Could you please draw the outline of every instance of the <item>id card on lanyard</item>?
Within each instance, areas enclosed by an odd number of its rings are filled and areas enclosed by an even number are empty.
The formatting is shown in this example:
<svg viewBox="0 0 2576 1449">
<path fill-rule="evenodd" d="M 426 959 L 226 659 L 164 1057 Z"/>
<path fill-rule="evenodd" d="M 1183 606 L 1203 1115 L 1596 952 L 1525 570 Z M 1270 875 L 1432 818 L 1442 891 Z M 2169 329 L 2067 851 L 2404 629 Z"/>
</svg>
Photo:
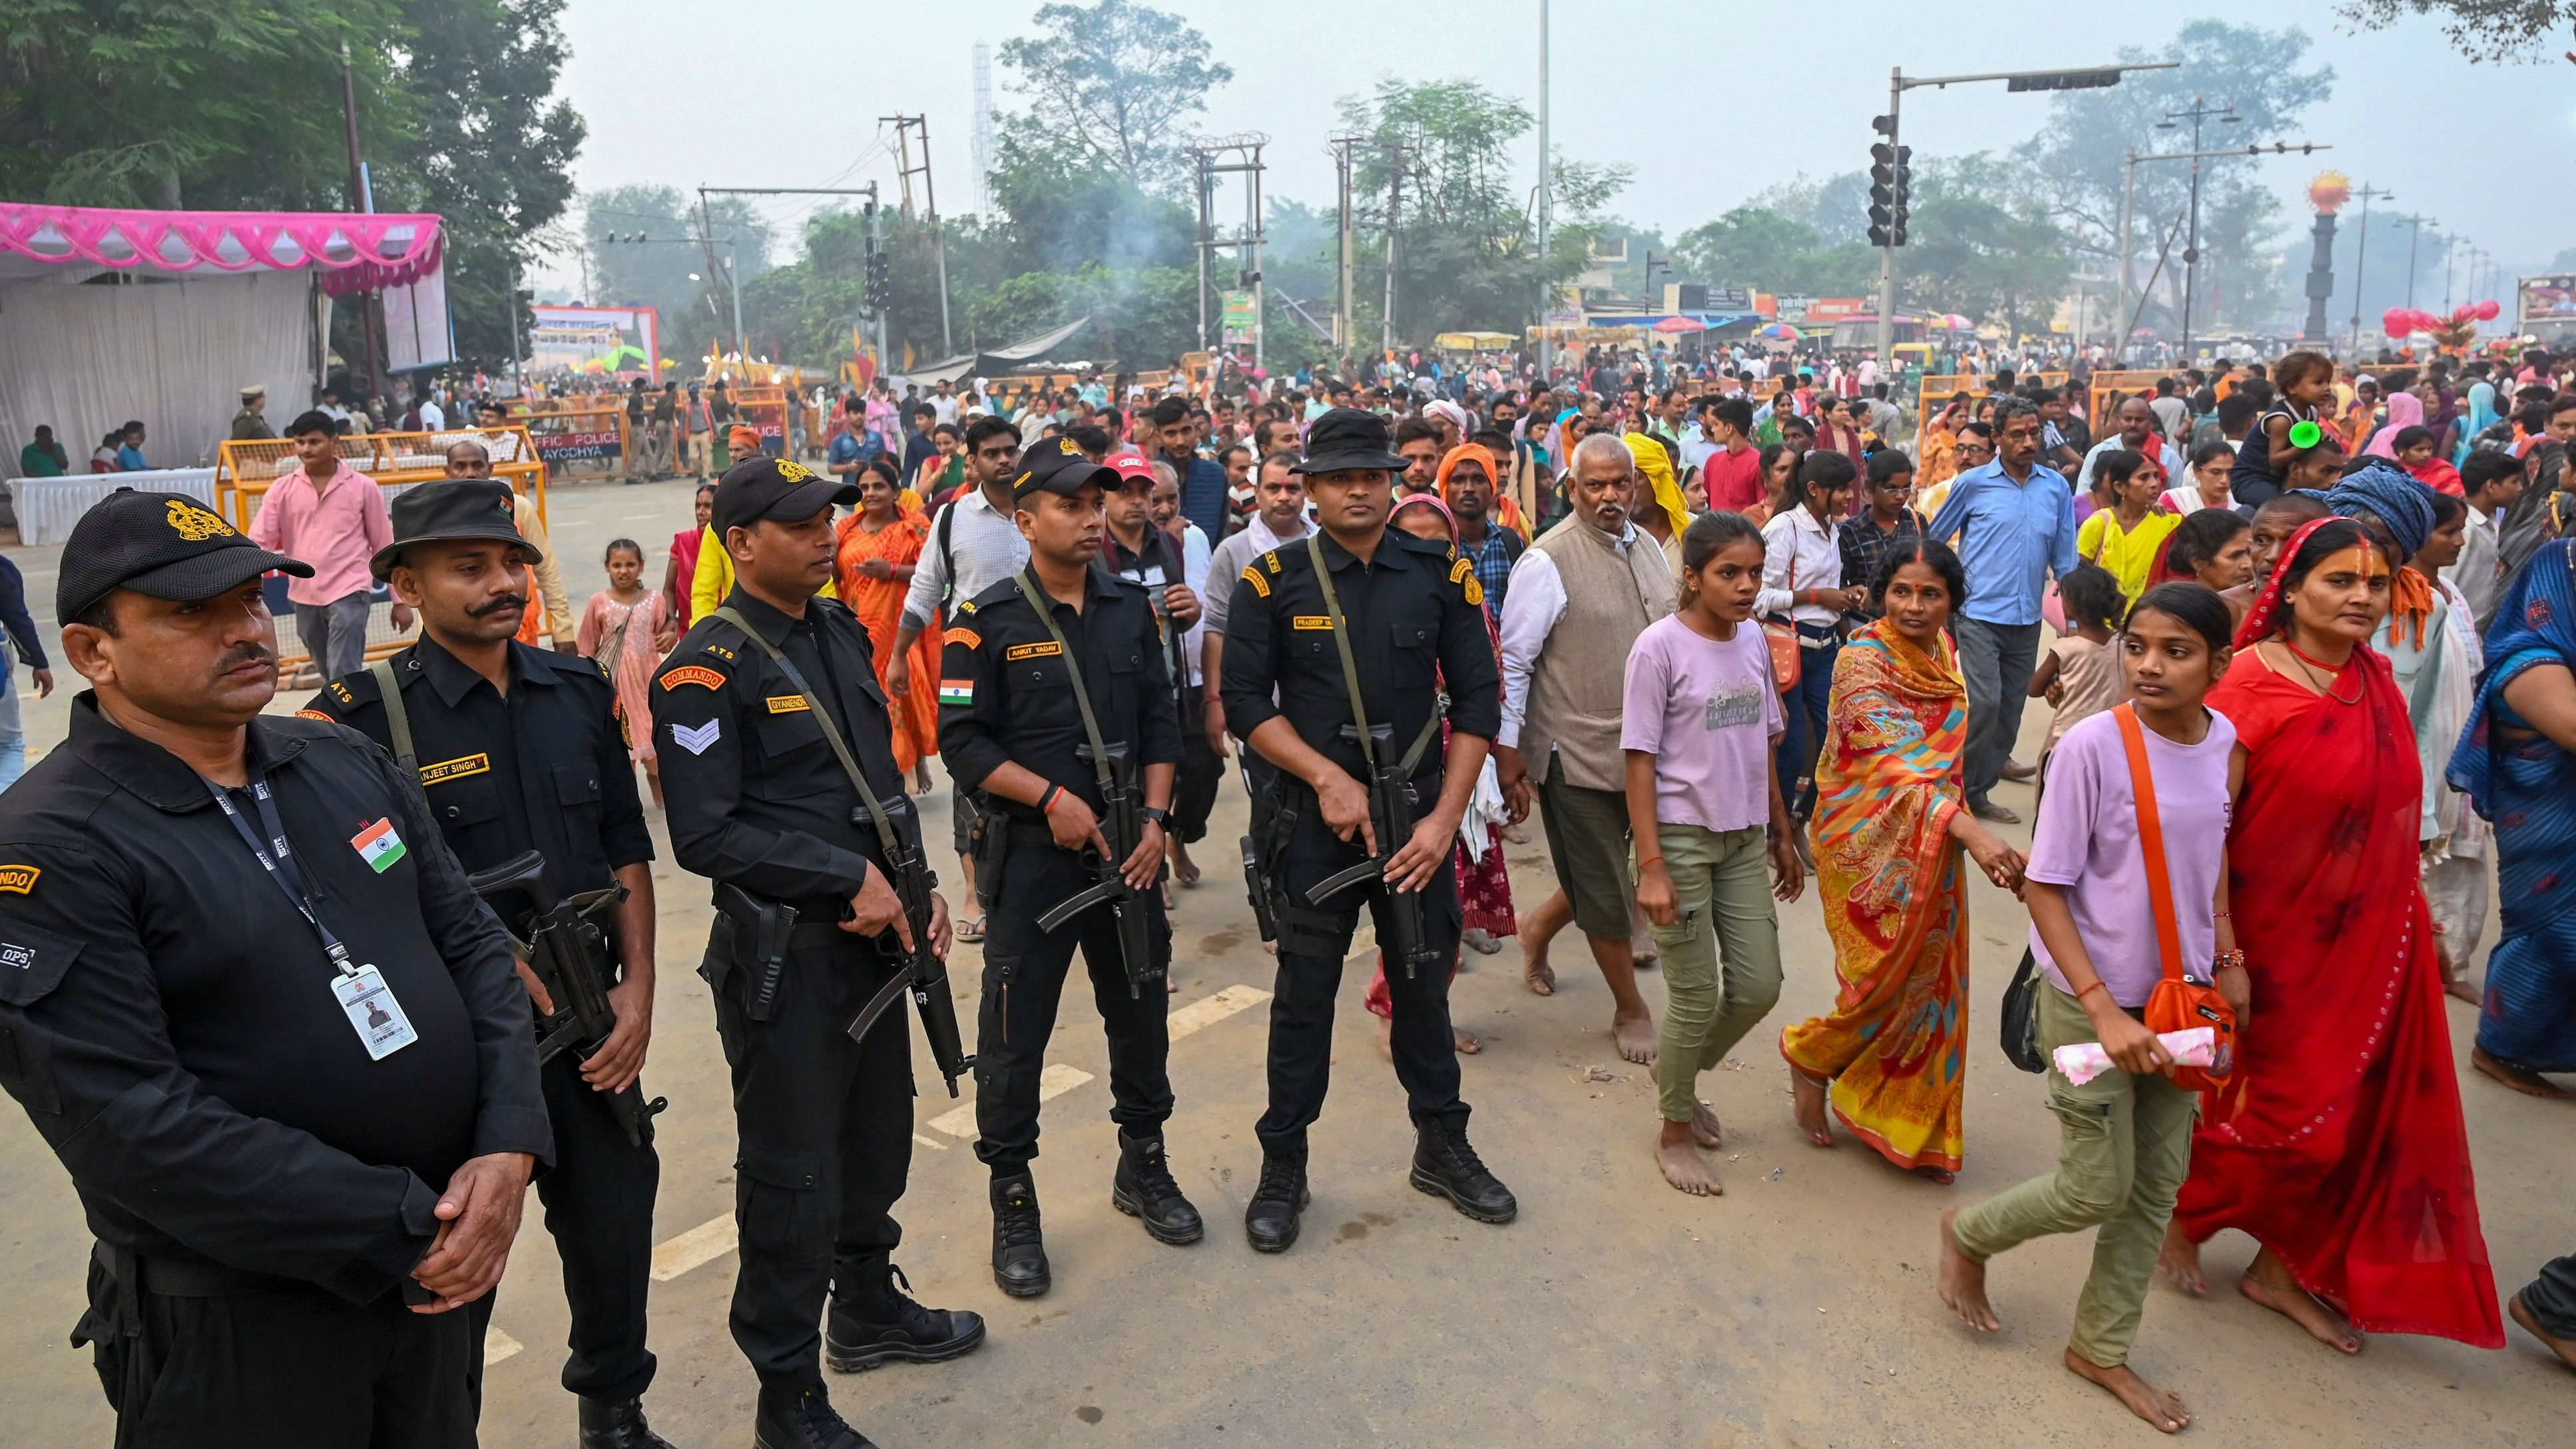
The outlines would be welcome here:
<svg viewBox="0 0 2576 1449">
<path fill-rule="evenodd" d="M 222 785 L 205 780 L 214 801 L 259 862 L 266 874 L 315 932 L 335 970 L 330 990 L 372 1060 L 377 1062 L 417 1040 L 416 1032 L 376 966 L 357 963 L 334 932 L 319 917 L 277 812 L 263 771 L 255 766 L 249 770 L 248 789 L 268 840 L 265 845 Z"/>
</svg>

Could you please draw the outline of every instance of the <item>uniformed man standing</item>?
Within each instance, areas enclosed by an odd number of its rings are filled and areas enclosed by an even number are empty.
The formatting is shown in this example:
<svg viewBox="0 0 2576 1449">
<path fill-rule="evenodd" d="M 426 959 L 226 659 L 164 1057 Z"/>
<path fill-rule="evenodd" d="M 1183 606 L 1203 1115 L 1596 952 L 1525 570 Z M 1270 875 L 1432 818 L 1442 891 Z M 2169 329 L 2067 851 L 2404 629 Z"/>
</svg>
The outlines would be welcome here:
<svg viewBox="0 0 2576 1449">
<path fill-rule="evenodd" d="M 846 1030 L 893 969 L 874 939 L 891 932 L 907 949 L 914 943 L 873 822 L 883 809 L 908 850 L 918 851 L 918 827 L 892 756 L 890 715 L 876 681 L 866 628 L 838 601 L 816 597 L 834 564 L 833 505 L 855 503 L 859 491 L 789 461 L 756 457 L 729 470 L 713 496 L 712 529 L 737 573 L 722 610 L 699 619 L 661 666 L 650 695 L 676 861 L 714 880 L 717 912 L 704 963 L 731 1072 L 738 1128 L 737 1197 L 740 1262 L 731 1331 L 761 1379 L 756 1442 L 763 1449 L 853 1449 L 867 1443 L 830 1408 L 816 1360 L 825 1350 L 836 1371 L 955 1357 L 981 1343 L 985 1324 L 972 1312 L 925 1309 L 895 1289 L 890 1255 L 902 1232 L 890 1213 L 908 1178 L 914 1120 L 909 1028 L 902 1009 L 885 1012 L 859 1043 Z M 947 906 L 933 895 L 932 948 L 948 949 Z M 829 1332 L 819 1344 L 816 1327 L 829 1297 Z"/>
<path fill-rule="evenodd" d="M 1447 978 L 1460 939 L 1461 912 L 1453 864 L 1457 830 L 1499 719 L 1499 676 L 1471 563 L 1448 548 L 1386 527 L 1393 475 L 1407 460 L 1391 452 L 1384 420 L 1355 409 L 1331 409 L 1314 422 L 1300 466 L 1321 530 L 1253 559 L 1233 591 L 1222 658 L 1222 704 L 1228 724 L 1283 774 L 1265 840 L 1255 841 L 1279 948 L 1268 1057 L 1269 1106 L 1256 1128 L 1265 1159 L 1245 1220 L 1252 1247 L 1278 1253 L 1293 1245 L 1308 1194 L 1307 1129 L 1320 1116 L 1328 1086 L 1334 994 L 1364 896 L 1389 957 L 1393 1059 L 1418 1135 L 1410 1181 L 1482 1222 L 1510 1222 L 1517 1203 L 1469 1146 L 1447 999 Z M 1422 809 L 1408 840 L 1381 840 L 1371 821 L 1370 775 L 1376 765 L 1401 766 Z M 1418 896 L 1426 963 L 1397 964 L 1398 892 Z M 1310 893 L 1321 881 L 1373 857 L 1385 862 L 1378 880 L 1317 902 Z M 1444 684 L 1451 735 L 1444 754 L 1436 745 Z"/>
<path fill-rule="evenodd" d="M 1107 1036 L 1120 1156 L 1111 1201 L 1166 1244 L 1196 1243 L 1204 1225 L 1169 1173 L 1162 1132 L 1174 1104 L 1166 1067 L 1170 932 L 1156 888 L 1181 738 L 1158 619 L 1147 588 L 1100 568 L 1106 491 L 1119 483 L 1118 470 L 1092 463 L 1068 437 L 1032 450 L 1013 484 L 1016 521 L 1030 548 L 1030 566 L 963 605 L 945 635 L 940 692 L 940 748 L 955 779 L 984 797 L 979 887 L 990 910 L 977 1041 L 977 1156 L 991 1168 L 994 1280 L 1011 1297 L 1043 1295 L 1052 1283 L 1029 1163 L 1037 1154 L 1040 1073 L 1073 952 L 1080 945 Z M 1112 859 L 1133 895 L 1124 902 L 1101 900 L 1047 931 L 1039 917 L 1096 885 L 1099 863 Z M 1136 839 L 1116 847 L 1102 832 L 1109 789 L 1141 801 Z M 1120 911 L 1141 915 L 1147 961 L 1123 954 Z"/>
<path fill-rule="evenodd" d="M 390 505 L 393 542 L 373 556 L 371 571 L 421 614 L 423 638 L 379 664 L 329 683 L 302 712 L 355 727 L 416 772 L 445 841 L 468 871 L 483 872 L 535 850 L 545 858 L 544 882 L 555 899 L 623 886 L 608 934 L 621 971 L 605 992 L 617 1025 L 584 1059 L 568 1049 L 545 1064 L 542 1085 L 556 1141 L 557 1163 L 535 1183 L 560 1257 L 572 1328 L 563 1386 L 578 1397 L 580 1449 L 669 1449 L 648 1427 L 639 1400 L 654 1377 L 655 1359 L 646 1347 L 646 1310 L 658 1168 L 648 1111 L 636 1114 L 633 1131 L 611 1106 L 620 1095 L 633 1104 L 650 1034 L 654 994 L 652 848 L 610 685 L 593 661 L 516 642 L 541 552 L 515 528 L 511 487 L 490 479 L 426 483 L 407 490 Z M 529 977 L 540 1012 L 558 1008 Z"/>
<path fill-rule="evenodd" d="M 277 434 L 264 416 L 267 398 L 264 385 L 249 385 L 239 389 L 240 407 L 230 425 L 229 438 L 236 441 L 274 440 Z"/>
<path fill-rule="evenodd" d="M 68 737 L 0 799 L 0 1080 L 66 1165 L 97 1241 L 77 1342 L 91 1343 L 123 1449 L 175 1446 L 473 1446 L 481 1371 L 470 1305 L 500 1281 L 532 1167 L 552 1151 L 528 1011 L 506 936 L 473 894 L 411 781 L 358 734 L 319 721 L 261 714 L 277 688 L 275 628 L 262 600 L 261 574 L 310 568 L 256 547 L 192 498 L 118 490 L 79 520 L 61 558 L 57 605 L 69 663 L 93 685 L 73 703 Z"/>
</svg>

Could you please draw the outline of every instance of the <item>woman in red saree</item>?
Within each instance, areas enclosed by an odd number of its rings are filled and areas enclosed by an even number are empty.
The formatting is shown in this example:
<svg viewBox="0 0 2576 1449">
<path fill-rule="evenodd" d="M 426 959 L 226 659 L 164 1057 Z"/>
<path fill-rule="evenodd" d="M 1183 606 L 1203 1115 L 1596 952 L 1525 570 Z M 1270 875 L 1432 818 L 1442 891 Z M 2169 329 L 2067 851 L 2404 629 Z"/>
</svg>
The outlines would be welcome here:
<svg viewBox="0 0 2576 1449">
<path fill-rule="evenodd" d="M 862 498 L 855 512 L 837 522 L 835 573 L 838 592 L 868 630 L 879 683 L 882 688 L 891 660 L 904 598 L 929 533 L 929 521 L 918 509 L 903 509 L 890 465 L 872 459 L 857 476 Z M 937 705 L 931 690 L 917 689 L 906 695 L 893 695 L 892 744 L 898 770 L 912 772 L 918 792 L 930 789 L 926 758 L 937 753 Z M 936 679 L 941 635 L 936 618 L 915 644 L 912 661 L 914 679 Z"/>
<path fill-rule="evenodd" d="M 2419 877 L 2420 767 L 2405 705 L 2386 659 L 2365 645 L 2388 611 L 2395 565 L 2382 541 L 2350 519 L 2313 520 L 2296 534 L 2236 637 L 2236 664 L 2207 700 L 2237 727 L 2244 782 L 2229 837 L 2234 928 L 2251 976 L 2252 999 L 2233 1082 L 2209 1096 L 2165 1247 L 2164 1271 L 2187 1292 L 2204 1293 L 2197 1246 L 2223 1228 L 2241 1228 L 2263 1245 L 2238 1288 L 2347 1354 L 2360 1351 L 2363 1330 L 2443 1336 L 2481 1347 L 2503 1347 L 2501 1318 L 2477 1211 L 2432 925 Z"/>
</svg>

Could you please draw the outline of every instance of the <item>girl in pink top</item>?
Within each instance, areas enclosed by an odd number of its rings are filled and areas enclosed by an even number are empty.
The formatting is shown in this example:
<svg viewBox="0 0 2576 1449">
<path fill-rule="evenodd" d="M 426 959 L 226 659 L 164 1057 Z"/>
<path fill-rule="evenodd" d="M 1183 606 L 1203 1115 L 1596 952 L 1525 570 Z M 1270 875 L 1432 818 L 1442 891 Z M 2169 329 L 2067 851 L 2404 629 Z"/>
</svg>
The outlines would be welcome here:
<svg viewBox="0 0 2576 1449">
<path fill-rule="evenodd" d="M 604 560 L 611 586 L 592 595 L 578 626 L 577 647 L 582 656 L 600 660 L 608 670 L 617 694 L 617 712 L 626 733 L 632 760 L 644 767 L 656 806 L 663 804 L 652 734 L 647 691 L 661 654 L 676 643 L 676 631 L 667 600 L 661 593 L 644 589 L 640 580 L 645 565 L 641 547 L 633 540 L 619 539 L 608 544 Z"/>
</svg>

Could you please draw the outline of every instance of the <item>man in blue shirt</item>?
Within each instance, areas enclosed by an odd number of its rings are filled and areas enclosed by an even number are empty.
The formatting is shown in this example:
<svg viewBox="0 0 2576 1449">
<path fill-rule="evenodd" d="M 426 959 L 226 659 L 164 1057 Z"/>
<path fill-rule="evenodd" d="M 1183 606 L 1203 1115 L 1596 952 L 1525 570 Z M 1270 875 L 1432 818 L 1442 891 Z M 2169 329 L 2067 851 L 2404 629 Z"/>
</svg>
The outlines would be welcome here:
<svg viewBox="0 0 2576 1449">
<path fill-rule="evenodd" d="M 149 470 L 151 466 L 141 449 L 146 437 L 145 426 L 140 420 L 128 422 L 122 431 L 122 441 L 116 454 L 119 471 L 133 472 Z"/>
<path fill-rule="evenodd" d="M 1155 455 L 1172 467 L 1181 483 L 1181 514 L 1212 540 L 1224 537 L 1228 484 L 1222 465 L 1196 453 L 1197 429 L 1186 399 L 1174 396 L 1161 399 L 1149 415 L 1155 432 Z"/>
<path fill-rule="evenodd" d="M 2029 402 L 2008 397 L 1995 408 L 1996 458 L 1957 477 L 1926 536 L 1955 541 L 1968 581 L 1967 599 L 1952 623 L 1970 707 L 1964 772 L 1968 805 L 1979 819 L 2018 824 L 2018 815 L 1988 798 L 2008 763 L 2039 647 L 2042 592 L 2051 572 L 2062 578 L 2077 564 L 2072 492 L 2064 476 L 2038 463 L 2042 422 Z"/>
</svg>

